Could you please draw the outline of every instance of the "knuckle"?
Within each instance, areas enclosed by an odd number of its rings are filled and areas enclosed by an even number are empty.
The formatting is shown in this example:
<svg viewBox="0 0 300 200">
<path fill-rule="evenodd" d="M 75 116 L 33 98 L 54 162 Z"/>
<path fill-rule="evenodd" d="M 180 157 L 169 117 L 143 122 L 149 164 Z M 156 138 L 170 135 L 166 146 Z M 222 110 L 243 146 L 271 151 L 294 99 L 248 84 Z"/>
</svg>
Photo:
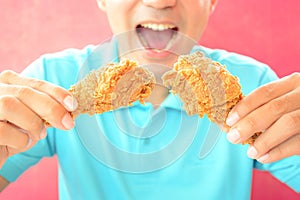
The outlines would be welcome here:
<svg viewBox="0 0 300 200">
<path fill-rule="evenodd" d="M 265 152 L 271 149 L 271 145 L 268 140 L 261 140 L 257 139 L 255 142 L 255 145 L 259 151 L 264 152 Z"/>
<path fill-rule="evenodd" d="M 49 110 L 48 108 L 47 114 L 51 115 L 55 115 L 53 114 L 57 113 L 61 112 L 62 108 L 62 106 L 61 106 L 57 103 L 53 103 L 50 107 L 49 105 Z"/>
<path fill-rule="evenodd" d="M 285 124 L 292 129 L 296 129 L 297 126 L 298 128 L 300 121 L 300 115 L 297 113 L 294 112 L 292 113 L 287 114 L 282 117 Z"/>
<path fill-rule="evenodd" d="M 22 86 L 18 88 L 16 92 L 16 95 L 21 98 L 31 97 L 33 94 L 33 89 L 32 89 L 29 87 Z"/>
<path fill-rule="evenodd" d="M 68 94 L 64 89 L 56 86 L 55 86 L 51 88 L 51 95 L 57 99 L 58 101 L 62 101 Z"/>
<path fill-rule="evenodd" d="M 300 81 L 300 72 L 295 72 L 291 74 L 292 75 L 287 76 L 285 80 L 294 88 L 295 88 L 299 87 Z"/>
<path fill-rule="evenodd" d="M 52 90 L 53 94 L 57 94 L 56 95 L 63 93 L 61 91 L 61 88 L 57 87 L 53 87 Z"/>
<path fill-rule="evenodd" d="M 46 83 L 44 81 L 36 79 L 31 79 L 30 82 L 30 86 L 33 88 L 41 88 L 45 87 Z"/>
<path fill-rule="evenodd" d="M 257 126 L 258 126 L 256 120 L 253 118 L 249 118 L 251 117 L 247 118 L 245 122 L 246 124 L 247 129 L 248 131 L 253 133 L 256 132 Z"/>
<path fill-rule="evenodd" d="M 10 96 L 3 96 L 1 97 L 0 98 L 0 111 L 4 113 L 5 113 L 15 108 L 16 100 L 14 97 Z"/>
<path fill-rule="evenodd" d="M 287 102 L 286 97 L 283 97 L 279 99 L 276 99 L 270 102 L 269 105 L 269 109 L 267 110 L 269 110 L 273 113 L 277 115 L 277 116 L 285 112 L 286 108 L 287 104 L 288 106 Z"/>
<path fill-rule="evenodd" d="M 57 86 L 52 84 L 52 83 L 37 79 L 30 79 L 30 85 L 32 88 L 39 89 L 48 90 L 48 92 L 50 92 L 54 94 L 61 94 L 61 90 L 62 90 L 61 88 Z"/>
<path fill-rule="evenodd" d="M 295 72 L 293 73 L 288 77 L 293 81 L 299 83 L 300 81 L 300 72 Z"/>
<path fill-rule="evenodd" d="M 41 132 L 43 128 L 43 124 L 42 119 L 38 118 L 39 119 L 34 118 L 31 120 L 30 121 L 29 127 L 30 125 L 30 129 L 29 131 L 35 135 L 40 134 L 40 132 Z"/>
<path fill-rule="evenodd" d="M 235 107 L 235 111 L 240 115 L 244 113 L 247 113 L 253 109 L 253 107 L 252 102 L 248 101 L 247 102 L 242 99 L 241 102 L 245 102 L 242 104 L 238 103 L 237 105 L 239 105 Z"/>
<path fill-rule="evenodd" d="M 285 154 L 285 149 L 280 145 L 275 148 L 275 152 L 274 152 L 276 156 L 276 157 L 283 158 Z"/>
<path fill-rule="evenodd" d="M 273 84 L 267 84 L 261 87 L 261 91 L 262 95 L 266 97 L 267 98 L 272 97 L 274 93 L 275 88 L 274 88 Z"/>
<path fill-rule="evenodd" d="M 7 80 L 7 77 L 10 77 L 14 75 L 16 73 L 10 70 L 5 70 L 1 72 L 0 77 L 0 81 L 4 81 Z"/>
<path fill-rule="evenodd" d="M 49 105 L 47 110 L 46 111 L 45 116 L 48 116 L 44 119 L 46 120 L 50 122 L 50 123 L 54 121 L 54 122 L 59 121 L 61 120 L 63 116 L 66 111 L 63 107 L 63 106 L 58 103 L 51 103 L 53 104 Z"/>
</svg>

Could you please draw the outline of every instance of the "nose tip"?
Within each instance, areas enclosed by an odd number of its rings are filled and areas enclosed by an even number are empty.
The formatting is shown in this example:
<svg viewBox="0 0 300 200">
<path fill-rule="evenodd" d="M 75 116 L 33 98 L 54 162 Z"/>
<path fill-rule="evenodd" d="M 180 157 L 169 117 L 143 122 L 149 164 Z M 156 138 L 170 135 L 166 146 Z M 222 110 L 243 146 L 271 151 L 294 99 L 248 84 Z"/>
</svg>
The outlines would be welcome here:
<svg viewBox="0 0 300 200">
<path fill-rule="evenodd" d="M 163 9 L 173 7 L 176 5 L 176 0 L 143 0 L 143 3 L 147 6 L 148 6 L 158 9 Z"/>
</svg>

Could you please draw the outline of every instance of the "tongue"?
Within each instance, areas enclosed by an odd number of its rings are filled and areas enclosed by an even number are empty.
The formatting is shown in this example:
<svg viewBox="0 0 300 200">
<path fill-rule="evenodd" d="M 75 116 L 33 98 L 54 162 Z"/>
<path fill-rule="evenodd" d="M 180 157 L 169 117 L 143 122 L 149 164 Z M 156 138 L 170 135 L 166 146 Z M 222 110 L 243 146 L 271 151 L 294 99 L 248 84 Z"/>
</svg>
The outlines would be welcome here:
<svg viewBox="0 0 300 200">
<path fill-rule="evenodd" d="M 167 45 L 171 39 L 173 35 L 174 30 L 169 29 L 161 31 L 155 31 L 151 29 L 145 28 L 139 28 L 139 32 L 143 38 L 146 42 L 146 44 L 144 44 L 147 48 L 156 49 L 161 49 L 159 50 L 165 49 Z"/>
</svg>

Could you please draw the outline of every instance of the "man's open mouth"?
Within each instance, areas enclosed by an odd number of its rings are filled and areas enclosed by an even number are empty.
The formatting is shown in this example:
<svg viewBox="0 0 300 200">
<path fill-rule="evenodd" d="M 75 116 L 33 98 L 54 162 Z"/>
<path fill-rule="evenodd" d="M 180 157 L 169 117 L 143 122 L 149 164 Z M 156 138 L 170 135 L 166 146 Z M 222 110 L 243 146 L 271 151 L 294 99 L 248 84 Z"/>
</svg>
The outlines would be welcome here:
<svg viewBox="0 0 300 200">
<path fill-rule="evenodd" d="M 146 23 L 142 23 L 144 24 L 139 24 L 136 28 L 140 41 L 144 47 L 146 49 L 159 52 L 162 51 L 168 50 L 172 45 L 176 37 L 178 29 L 179 28 L 175 26 L 170 24 L 162 24 Z"/>
</svg>

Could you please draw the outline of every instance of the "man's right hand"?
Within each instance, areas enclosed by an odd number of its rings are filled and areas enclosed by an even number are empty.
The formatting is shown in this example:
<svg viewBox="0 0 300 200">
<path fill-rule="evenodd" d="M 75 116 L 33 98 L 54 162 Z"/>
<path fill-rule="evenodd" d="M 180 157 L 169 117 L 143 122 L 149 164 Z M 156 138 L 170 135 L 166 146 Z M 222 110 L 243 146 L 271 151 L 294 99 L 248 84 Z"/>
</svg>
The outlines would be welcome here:
<svg viewBox="0 0 300 200">
<path fill-rule="evenodd" d="M 76 109 L 77 105 L 76 101 L 68 91 L 60 87 L 44 81 L 24 77 L 12 71 L 3 71 L 0 75 L 0 169 L 8 157 L 23 151 L 27 150 L 37 143 L 37 141 L 46 137 L 46 131 L 45 122 L 56 128 L 67 130 L 74 127 L 74 121 L 70 113 Z"/>
</svg>

